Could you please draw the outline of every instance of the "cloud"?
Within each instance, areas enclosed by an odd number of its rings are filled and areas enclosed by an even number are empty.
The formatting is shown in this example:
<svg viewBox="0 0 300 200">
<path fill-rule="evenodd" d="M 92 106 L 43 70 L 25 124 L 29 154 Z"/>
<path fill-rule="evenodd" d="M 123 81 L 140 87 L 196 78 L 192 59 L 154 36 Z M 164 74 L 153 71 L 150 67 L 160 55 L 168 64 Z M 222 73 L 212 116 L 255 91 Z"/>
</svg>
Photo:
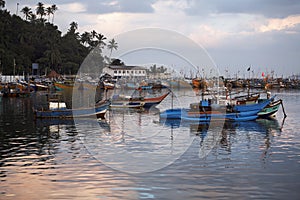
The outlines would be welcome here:
<svg viewBox="0 0 300 200">
<path fill-rule="evenodd" d="M 300 14 L 300 1 L 296 0 L 242 0 L 244 1 L 236 0 L 227 0 L 229 1 L 215 0 L 206 1 L 204 0 L 187 0 L 189 7 L 185 10 L 188 15 L 205 15 L 215 13 L 215 14 L 230 13 L 242 13 L 247 14 L 262 15 L 266 17 L 277 18 L 284 18 L 290 15 L 295 15 Z"/>
<path fill-rule="evenodd" d="M 280 31 L 284 30 L 291 33 L 291 29 L 295 28 L 296 26 L 300 24 L 300 15 L 296 16 L 290 16 L 286 18 L 280 19 L 276 18 L 278 19 L 271 18 L 273 19 L 268 19 L 266 25 L 263 25 L 259 27 L 259 31 L 263 32 L 274 31 Z"/>
<path fill-rule="evenodd" d="M 72 13 L 76 13 L 83 12 L 87 11 L 87 9 L 85 5 L 81 3 L 79 3 L 73 2 L 75 3 L 61 4 L 60 3 L 59 8 L 60 10 Z"/>
<path fill-rule="evenodd" d="M 153 9 L 152 4 L 156 1 L 154 0 L 149 0 L 145 1 L 137 0 L 112 0 L 114 1 L 108 0 L 100 0 L 102 1 L 94 0 L 89 0 L 87 13 L 99 14 L 112 13 L 116 12 L 123 13 L 149 13 L 153 12 Z"/>
<path fill-rule="evenodd" d="M 162 28 L 176 31 L 192 39 L 205 47 L 220 66 L 239 66 L 252 64 L 254 70 L 256 66 L 285 66 L 286 74 L 291 71 L 300 73 L 299 70 L 298 58 L 300 54 L 300 45 L 296 42 L 300 40 L 300 1 L 296 0 L 229 0 L 225 1 L 221 0 L 144 0 L 89 0 L 85 1 L 69 0 L 63 0 L 55 2 L 52 0 L 44 0 L 45 5 L 50 5 L 54 3 L 58 6 L 58 10 L 55 14 L 55 22 L 64 34 L 69 27 L 69 24 L 73 21 L 77 22 L 79 26 L 79 32 L 95 30 L 103 34 L 109 39 L 113 38 L 117 34 L 135 29 L 150 27 Z M 6 1 L 6 6 L 12 13 L 16 13 L 16 6 L 17 0 L 13 1 Z M 29 0 L 25 2 L 35 11 L 37 1 Z M 19 1 L 19 15 L 23 15 L 20 11 L 25 5 L 22 1 Z"/>
</svg>

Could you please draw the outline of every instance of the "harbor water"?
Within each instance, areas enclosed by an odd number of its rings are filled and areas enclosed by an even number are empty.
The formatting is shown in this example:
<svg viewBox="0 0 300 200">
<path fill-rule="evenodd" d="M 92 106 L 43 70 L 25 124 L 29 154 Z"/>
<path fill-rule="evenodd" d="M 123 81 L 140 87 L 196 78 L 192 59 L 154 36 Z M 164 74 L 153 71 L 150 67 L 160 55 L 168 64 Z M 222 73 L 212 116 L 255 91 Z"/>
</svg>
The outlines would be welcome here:
<svg viewBox="0 0 300 200">
<path fill-rule="evenodd" d="M 194 93 L 188 90 L 180 90 L 175 95 L 170 95 L 158 106 L 149 110 L 137 110 L 119 109 L 106 112 L 106 120 L 84 119 L 79 119 L 75 121 L 66 119 L 56 120 L 35 120 L 32 111 L 43 94 L 37 93 L 27 98 L 2 98 L 0 105 L 0 199 L 205 199 L 299 199 L 300 195 L 300 111 L 300 92 L 296 90 L 273 90 L 271 94 L 276 94 L 278 99 L 282 99 L 287 117 L 285 118 L 281 107 L 274 119 L 259 119 L 255 121 L 235 123 L 226 123 L 212 127 L 206 124 L 195 125 L 176 121 L 169 122 L 160 119 L 158 113 L 166 108 L 175 107 L 187 107 L 199 97 L 194 97 Z"/>
</svg>

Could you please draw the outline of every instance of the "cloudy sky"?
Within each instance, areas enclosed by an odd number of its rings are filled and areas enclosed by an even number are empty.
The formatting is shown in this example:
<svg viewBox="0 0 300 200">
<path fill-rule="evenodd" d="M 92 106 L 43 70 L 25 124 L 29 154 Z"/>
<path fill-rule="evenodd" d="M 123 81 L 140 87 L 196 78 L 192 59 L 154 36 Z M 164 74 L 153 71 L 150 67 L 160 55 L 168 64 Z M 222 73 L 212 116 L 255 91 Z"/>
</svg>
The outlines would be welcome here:
<svg viewBox="0 0 300 200">
<path fill-rule="evenodd" d="M 238 73 L 240 77 L 248 74 L 247 69 L 251 65 L 251 71 L 254 76 L 260 77 L 262 72 L 269 73 L 274 70 L 274 76 L 300 74 L 300 0 L 211 0 L 207 1 L 203 0 L 87 0 L 83 1 L 69 0 L 43 0 L 45 6 L 56 4 L 59 9 L 55 14 L 55 22 L 62 32 L 66 32 L 72 20 L 78 23 L 80 32 L 95 30 L 104 34 L 107 38 L 111 38 L 121 33 L 135 29 L 151 27 L 173 30 L 186 36 L 205 48 L 218 67 L 221 74 L 226 75 L 226 69 L 231 76 Z M 27 0 L 6 0 L 6 8 L 13 13 L 17 12 L 17 2 L 20 10 L 26 5 L 34 8 L 39 1 Z M 23 18 L 23 13 L 18 13 Z"/>
</svg>

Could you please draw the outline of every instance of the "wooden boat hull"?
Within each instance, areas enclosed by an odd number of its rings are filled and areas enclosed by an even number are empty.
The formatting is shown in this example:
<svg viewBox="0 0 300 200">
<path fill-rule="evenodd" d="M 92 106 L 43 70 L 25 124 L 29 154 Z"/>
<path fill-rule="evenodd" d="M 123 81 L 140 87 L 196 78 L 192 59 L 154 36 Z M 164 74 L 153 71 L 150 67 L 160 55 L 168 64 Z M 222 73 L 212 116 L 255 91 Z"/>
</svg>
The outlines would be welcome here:
<svg viewBox="0 0 300 200">
<path fill-rule="evenodd" d="M 57 90 L 72 89 L 74 85 L 75 84 L 67 84 L 59 83 L 55 82 L 54 85 L 56 89 L 57 87 Z"/>
<path fill-rule="evenodd" d="M 34 113 L 36 118 L 64 118 L 83 117 L 87 117 L 94 116 L 96 115 L 97 117 L 104 118 L 104 116 L 110 104 L 110 102 L 105 102 L 104 104 L 98 105 L 94 107 L 88 108 L 72 109 L 68 109 L 48 110 L 35 110 Z"/>
<path fill-rule="evenodd" d="M 163 95 L 158 97 L 144 98 L 130 98 L 121 100 L 115 99 L 117 100 L 112 100 L 111 107 L 114 108 L 140 108 L 142 107 L 148 109 L 159 104 L 160 103 L 168 96 L 169 92 L 167 92 L 167 93 Z"/>
<path fill-rule="evenodd" d="M 275 115 L 279 109 L 280 106 L 282 102 L 282 100 L 280 99 L 274 102 L 272 102 L 259 112 L 258 115 L 259 118 L 267 118 Z"/>
<path fill-rule="evenodd" d="M 135 102 L 123 102 L 125 101 L 118 102 L 114 102 L 114 100 L 110 106 L 110 108 L 135 108 L 139 109 L 137 108 L 141 108 L 145 105 L 143 103 L 139 102 L 133 103 Z"/>
<path fill-rule="evenodd" d="M 142 100 L 143 106 L 144 108 L 148 109 L 159 104 L 168 96 L 169 92 L 167 92 L 167 93 L 161 96 L 157 97 L 148 98 L 144 98 L 143 102 Z"/>
<path fill-rule="evenodd" d="M 252 104 L 256 103 L 260 96 L 260 94 L 258 93 L 254 93 L 256 94 L 251 94 L 250 96 L 246 95 L 247 96 L 238 96 L 233 99 L 237 101 L 236 104 L 239 105 Z"/>
<path fill-rule="evenodd" d="M 233 111 L 240 112 L 246 111 L 257 110 L 261 110 L 265 107 L 272 101 L 274 100 L 275 96 L 272 97 L 272 98 L 265 100 L 262 102 L 256 104 L 236 105 L 232 107 Z"/>
</svg>

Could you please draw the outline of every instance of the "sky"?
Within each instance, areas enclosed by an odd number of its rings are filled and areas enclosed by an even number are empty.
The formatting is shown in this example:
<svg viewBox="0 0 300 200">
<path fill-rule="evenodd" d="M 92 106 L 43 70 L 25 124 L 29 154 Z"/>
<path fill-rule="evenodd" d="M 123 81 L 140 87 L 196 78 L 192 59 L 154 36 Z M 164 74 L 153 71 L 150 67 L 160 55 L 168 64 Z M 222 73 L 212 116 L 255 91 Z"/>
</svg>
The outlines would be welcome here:
<svg viewBox="0 0 300 200">
<path fill-rule="evenodd" d="M 70 22 L 74 21 L 78 23 L 80 33 L 95 30 L 110 39 L 125 32 L 143 28 L 157 28 L 171 30 L 183 35 L 204 48 L 219 70 L 220 74 L 233 77 L 237 75 L 241 77 L 248 76 L 248 67 L 253 77 L 261 77 L 262 72 L 279 77 L 300 74 L 300 0 L 294 0 L 200 0 L 87 0 L 83 1 L 69 0 L 44 0 L 45 7 L 56 3 L 58 10 L 53 21 L 64 34 L 68 30 Z M 39 1 L 29 0 L 6 0 L 6 9 L 23 17 L 20 11 L 25 5 L 34 8 Z M 17 13 L 17 3 L 19 4 Z"/>
</svg>

